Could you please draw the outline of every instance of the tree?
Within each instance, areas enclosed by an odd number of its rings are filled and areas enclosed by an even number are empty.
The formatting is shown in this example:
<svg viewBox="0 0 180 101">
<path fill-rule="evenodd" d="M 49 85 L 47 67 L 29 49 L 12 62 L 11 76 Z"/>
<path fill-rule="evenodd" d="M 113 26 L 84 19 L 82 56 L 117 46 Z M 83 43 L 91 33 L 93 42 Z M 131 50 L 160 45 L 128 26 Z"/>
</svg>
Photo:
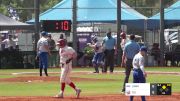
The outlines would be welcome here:
<svg viewBox="0 0 180 101">
<path fill-rule="evenodd" d="M 0 12 L 5 15 L 8 16 L 7 6 L 10 5 L 16 9 L 20 17 L 21 22 L 22 21 L 26 21 L 31 19 L 34 18 L 34 9 L 33 11 L 34 5 L 34 0 L 0 0 Z M 44 12 L 46 10 L 50 8 L 59 2 L 63 0 L 40 0 L 40 12 Z M 30 8 L 32 9 L 29 9 Z"/>
</svg>

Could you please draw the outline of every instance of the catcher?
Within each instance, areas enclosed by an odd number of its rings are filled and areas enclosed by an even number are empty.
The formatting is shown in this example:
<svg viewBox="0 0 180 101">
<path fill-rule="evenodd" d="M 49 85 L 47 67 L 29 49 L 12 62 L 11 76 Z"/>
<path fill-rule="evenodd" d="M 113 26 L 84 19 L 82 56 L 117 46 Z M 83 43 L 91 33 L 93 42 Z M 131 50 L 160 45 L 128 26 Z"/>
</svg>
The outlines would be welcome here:
<svg viewBox="0 0 180 101">
<path fill-rule="evenodd" d="M 70 80 L 70 73 L 72 69 L 72 60 L 76 58 L 77 55 L 75 51 L 72 47 L 67 46 L 67 42 L 66 39 L 60 39 L 59 41 L 58 39 L 57 45 L 58 45 L 60 49 L 59 50 L 60 61 L 61 73 L 60 79 L 61 87 L 61 91 L 54 97 L 63 98 L 65 86 L 67 84 L 74 89 L 76 93 L 76 97 L 79 98 L 81 91 L 80 89 L 76 87 L 74 83 Z"/>
</svg>

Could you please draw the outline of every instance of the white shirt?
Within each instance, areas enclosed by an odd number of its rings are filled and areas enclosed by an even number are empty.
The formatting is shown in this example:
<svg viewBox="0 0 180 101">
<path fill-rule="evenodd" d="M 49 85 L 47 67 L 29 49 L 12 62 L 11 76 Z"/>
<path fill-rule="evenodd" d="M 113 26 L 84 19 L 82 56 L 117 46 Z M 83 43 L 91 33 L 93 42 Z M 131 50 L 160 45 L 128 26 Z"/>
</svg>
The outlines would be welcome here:
<svg viewBox="0 0 180 101">
<path fill-rule="evenodd" d="M 61 63 L 65 64 L 68 59 L 72 58 L 73 54 L 75 53 L 75 51 L 72 47 L 66 46 L 64 48 L 60 48 L 59 52 L 60 58 L 60 63 Z"/>
<path fill-rule="evenodd" d="M 11 47 L 15 48 L 15 41 L 7 39 L 6 39 L 1 42 L 4 44 L 5 44 L 5 48 L 7 48 Z"/>
<path fill-rule="evenodd" d="M 124 51 L 125 45 L 127 41 L 126 39 L 122 39 L 120 44 L 123 51 Z"/>
<path fill-rule="evenodd" d="M 133 68 L 136 69 L 141 69 L 143 73 L 145 73 L 144 68 L 144 57 L 139 53 L 135 55 L 133 59 Z"/>
<path fill-rule="evenodd" d="M 40 52 L 48 52 L 48 50 L 44 47 L 47 46 L 48 46 L 48 42 L 47 38 L 41 37 L 43 38 L 40 38 L 37 44 L 37 47 Z"/>
<path fill-rule="evenodd" d="M 18 38 L 16 38 L 12 40 L 15 42 L 15 45 L 18 45 Z"/>
</svg>

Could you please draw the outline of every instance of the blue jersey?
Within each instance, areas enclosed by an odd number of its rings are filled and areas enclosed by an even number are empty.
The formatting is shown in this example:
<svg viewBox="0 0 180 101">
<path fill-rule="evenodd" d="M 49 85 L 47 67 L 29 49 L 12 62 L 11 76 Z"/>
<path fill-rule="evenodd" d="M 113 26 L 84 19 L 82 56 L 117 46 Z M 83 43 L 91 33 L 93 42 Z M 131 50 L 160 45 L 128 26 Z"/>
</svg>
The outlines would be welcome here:
<svg viewBox="0 0 180 101">
<path fill-rule="evenodd" d="M 130 40 L 129 42 L 125 44 L 125 46 L 124 51 L 127 59 L 133 59 L 135 55 L 139 52 L 140 47 L 139 44 L 138 44 L 134 41 Z"/>
<path fill-rule="evenodd" d="M 116 45 L 116 39 L 112 37 L 110 39 L 107 37 L 106 36 L 103 40 L 104 45 L 105 49 L 110 50 L 114 49 L 114 48 Z"/>
</svg>

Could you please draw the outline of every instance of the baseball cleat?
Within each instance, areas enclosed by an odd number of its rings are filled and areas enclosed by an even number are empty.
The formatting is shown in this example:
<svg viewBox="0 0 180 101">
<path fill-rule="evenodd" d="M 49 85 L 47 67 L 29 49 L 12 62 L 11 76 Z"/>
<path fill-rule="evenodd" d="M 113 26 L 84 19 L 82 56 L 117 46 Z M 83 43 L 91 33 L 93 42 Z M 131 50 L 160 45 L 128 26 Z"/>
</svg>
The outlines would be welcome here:
<svg viewBox="0 0 180 101">
<path fill-rule="evenodd" d="M 53 97 L 59 98 L 63 98 L 64 97 L 62 92 L 59 93 Z"/>
<path fill-rule="evenodd" d="M 79 98 L 81 91 L 81 89 L 77 89 L 76 92 L 76 97 Z"/>
</svg>

